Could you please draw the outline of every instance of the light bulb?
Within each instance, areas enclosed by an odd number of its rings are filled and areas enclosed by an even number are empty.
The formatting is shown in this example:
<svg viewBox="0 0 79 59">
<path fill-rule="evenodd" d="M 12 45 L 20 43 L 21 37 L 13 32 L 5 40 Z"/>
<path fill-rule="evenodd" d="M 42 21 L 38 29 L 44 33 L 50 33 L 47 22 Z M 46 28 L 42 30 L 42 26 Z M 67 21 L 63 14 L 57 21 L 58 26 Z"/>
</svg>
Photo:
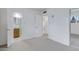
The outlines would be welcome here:
<svg viewBox="0 0 79 59">
<path fill-rule="evenodd" d="M 22 15 L 19 13 L 15 12 L 13 16 L 13 17 L 18 18 L 22 18 Z"/>
</svg>

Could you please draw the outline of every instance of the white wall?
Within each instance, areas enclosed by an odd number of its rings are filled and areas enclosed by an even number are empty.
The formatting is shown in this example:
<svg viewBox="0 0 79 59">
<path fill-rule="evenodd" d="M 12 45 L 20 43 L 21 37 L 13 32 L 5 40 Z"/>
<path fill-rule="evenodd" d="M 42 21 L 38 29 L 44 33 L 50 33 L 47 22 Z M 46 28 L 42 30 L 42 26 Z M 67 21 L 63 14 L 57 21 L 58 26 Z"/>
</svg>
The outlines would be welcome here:
<svg viewBox="0 0 79 59">
<path fill-rule="evenodd" d="M 19 9 L 16 8 L 10 9 L 11 8 L 7 9 L 7 15 L 8 19 L 7 17 L 8 21 L 8 28 L 12 28 L 14 24 L 13 21 L 14 23 L 13 18 L 13 13 L 16 12 L 21 13 L 23 15 L 22 24 L 22 32 L 23 30 L 22 35 L 22 39 L 29 39 L 35 37 L 42 36 L 43 32 L 42 18 L 41 14 L 38 12 L 31 9 L 26 9 L 28 8 L 24 9 L 23 8 Z M 11 40 L 12 38 L 11 42 L 10 40 L 8 40 L 9 41 L 8 43 L 12 42 L 13 38 L 12 37 L 10 34 L 11 39 L 10 37 Z"/>
<path fill-rule="evenodd" d="M 48 22 L 49 20 L 48 27 L 49 27 L 48 30 L 48 38 L 52 40 L 53 40 L 66 45 L 69 46 L 70 42 L 69 41 L 69 9 L 59 8 L 57 9 L 48 9 Z"/>
<path fill-rule="evenodd" d="M 71 23 L 71 34 L 79 34 L 79 23 Z"/>
<path fill-rule="evenodd" d="M 76 15 L 74 16 L 79 16 L 79 9 L 74 9 L 76 10 L 71 10 L 71 16 Z"/>
<path fill-rule="evenodd" d="M 7 29 L 6 30 L 7 25 L 6 27 L 7 21 L 6 23 L 7 19 L 7 10 L 4 8 L 0 8 L 0 45 L 8 44 L 7 43 L 7 31 L 6 33 Z"/>
</svg>

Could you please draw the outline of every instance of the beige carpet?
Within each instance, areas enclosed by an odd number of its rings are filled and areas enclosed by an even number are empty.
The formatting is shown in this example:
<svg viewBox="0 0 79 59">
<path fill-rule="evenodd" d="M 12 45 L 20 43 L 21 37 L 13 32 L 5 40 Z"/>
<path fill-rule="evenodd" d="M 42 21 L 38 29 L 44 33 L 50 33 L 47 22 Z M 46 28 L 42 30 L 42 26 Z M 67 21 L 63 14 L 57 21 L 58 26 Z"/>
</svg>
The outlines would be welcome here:
<svg viewBox="0 0 79 59">
<path fill-rule="evenodd" d="M 75 51 L 79 50 L 79 49 L 75 48 L 69 46 L 69 47 L 62 44 L 56 42 L 47 38 L 47 36 L 43 36 L 41 37 L 30 39 L 28 39 L 14 43 L 13 45 L 8 48 L 0 48 L 1 51 Z"/>
</svg>

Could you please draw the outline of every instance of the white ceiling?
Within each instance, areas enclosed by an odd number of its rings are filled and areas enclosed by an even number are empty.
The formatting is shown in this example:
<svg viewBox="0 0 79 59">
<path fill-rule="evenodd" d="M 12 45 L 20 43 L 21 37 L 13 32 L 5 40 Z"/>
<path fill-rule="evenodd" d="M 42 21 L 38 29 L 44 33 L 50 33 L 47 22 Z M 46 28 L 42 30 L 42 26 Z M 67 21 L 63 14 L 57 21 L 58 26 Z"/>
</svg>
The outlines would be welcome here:
<svg viewBox="0 0 79 59">
<path fill-rule="evenodd" d="M 73 8 L 72 7 L 71 12 L 79 11 L 79 8 Z"/>
<path fill-rule="evenodd" d="M 41 12 L 46 9 L 48 8 L 31 8 L 37 11 Z M 72 10 L 70 11 L 75 11 L 79 10 L 79 8 L 68 8 Z"/>
<path fill-rule="evenodd" d="M 44 10 L 45 9 L 47 8 L 31 8 L 37 11 L 41 11 L 40 12 Z"/>
</svg>

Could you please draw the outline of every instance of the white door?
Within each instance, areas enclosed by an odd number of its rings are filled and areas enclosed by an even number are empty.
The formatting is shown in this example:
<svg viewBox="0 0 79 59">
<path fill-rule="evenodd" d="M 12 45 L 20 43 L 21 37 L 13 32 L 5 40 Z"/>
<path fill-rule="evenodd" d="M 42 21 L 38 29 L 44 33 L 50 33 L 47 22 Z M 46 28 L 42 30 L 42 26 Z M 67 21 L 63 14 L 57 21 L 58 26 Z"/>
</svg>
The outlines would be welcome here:
<svg viewBox="0 0 79 59">
<path fill-rule="evenodd" d="M 48 28 L 49 26 L 48 31 L 48 35 L 49 39 L 50 39 L 63 44 L 69 46 L 70 42 L 69 35 L 69 9 L 61 8 L 57 8 L 59 9 L 48 9 L 48 14 L 49 18 L 48 16 L 49 20 L 48 18 L 49 23 L 48 21 Z"/>
</svg>

